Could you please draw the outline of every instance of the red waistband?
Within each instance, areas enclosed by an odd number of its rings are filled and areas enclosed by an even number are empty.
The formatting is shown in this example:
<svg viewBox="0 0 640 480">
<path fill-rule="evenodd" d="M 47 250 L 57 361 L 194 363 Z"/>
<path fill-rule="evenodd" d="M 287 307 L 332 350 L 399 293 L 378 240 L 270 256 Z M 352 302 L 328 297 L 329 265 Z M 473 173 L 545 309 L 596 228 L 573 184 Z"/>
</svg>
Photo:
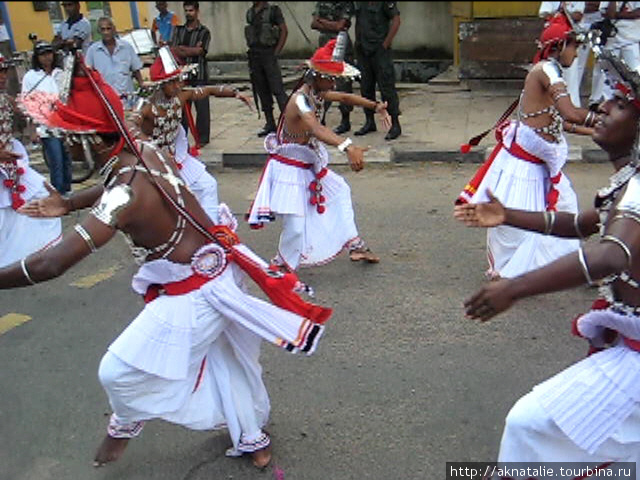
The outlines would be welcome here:
<svg viewBox="0 0 640 480">
<path fill-rule="evenodd" d="M 196 274 L 194 274 L 182 280 L 161 285 L 157 284 L 153 284 L 148 287 L 147 291 L 143 297 L 145 302 L 148 303 L 154 300 L 161 295 L 168 295 L 172 296 L 179 295 L 183 295 L 191 292 L 197 290 L 213 278 L 203 276 Z"/>
<path fill-rule="evenodd" d="M 303 162 L 283 156 L 278 154 L 273 153 L 268 156 L 274 159 L 281 163 L 299 168 L 310 169 L 313 167 L 313 164 Z"/>
<path fill-rule="evenodd" d="M 194 274 L 182 280 L 163 284 L 153 284 L 148 287 L 146 292 L 143 296 L 145 303 L 151 302 L 160 295 L 181 295 L 189 293 L 198 289 L 214 278 L 194 273 Z M 220 245 L 227 250 L 232 246 L 239 242 L 237 235 L 226 226 L 217 225 L 207 229 L 217 240 Z"/>
<path fill-rule="evenodd" d="M 544 161 L 538 157 L 530 153 L 525 150 L 514 140 L 509 148 L 503 144 L 504 148 L 510 153 L 514 156 L 520 159 L 536 164 L 544 164 Z"/>
</svg>

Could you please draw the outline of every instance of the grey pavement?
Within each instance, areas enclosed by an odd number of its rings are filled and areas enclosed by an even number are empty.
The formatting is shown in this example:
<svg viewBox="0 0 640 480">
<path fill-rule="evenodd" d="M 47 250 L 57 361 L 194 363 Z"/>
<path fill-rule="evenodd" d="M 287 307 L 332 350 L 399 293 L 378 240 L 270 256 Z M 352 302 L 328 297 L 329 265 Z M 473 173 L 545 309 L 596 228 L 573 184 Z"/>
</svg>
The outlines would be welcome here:
<svg viewBox="0 0 640 480">
<path fill-rule="evenodd" d="M 335 309 L 316 353 L 310 357 L 291 355 L 265 343 L 260 357 L 272 405 L 269 427 L 274 443 L 274 466 L 264 472 L 255 471 L 247 459 L 224 458 L 229 442 L 227 432 L 194 432 L 163 421 L 151 421 L 118 462 L 101 469 L 91 467 L 91 458 L 103 434 L 111 410 L 97 377 L 99 362 L 109 344 L 142 309 L 142 301 L 129 287 L 135 266 L 121 235 L 57 279 L 34 287 L 0 292 L 0 319 L 9 313 L 26 315 L 32 319 L 0 334 L 0 480 L 18 480 L 444 480 L 447 461 L 494 461 L 498 450 L 504 419 L 512 404 L 538 382 L 585 356 L 587 343 L 570 335 L 571 318 L 588 308 L 597 291 L 584 287 L 518 302 L 512 309 L 489 323 L 479 324 L 464 318 L 463 301 L 484 284 L 486 232 L 463 227 L 452 219 L 453 201 L 477 166 L 452 162 L 413 162 L 393 165 L 381 164 L 354 174 L 345 165 L 334 168 L 350 184 L 359 231 L 382 260 L 378 265 L 353 264 L 344 253 L 325 266 L 300 270 L 300 278 L 315 288 L 316 302 Z M 260 168 L 226 168 L 216 173 L 220 196 L 242 218 L 260 174 Z M 606 183 L 611 165 L 574 162 L 566 167 L 583 207 L 591 204 L 595 190 Z M 281 225 L 279 221 L 260 230 L 252 230 L 241 220 L 238 233 L 245 243 L 265 259 L 274 254 Z M 87 213 L 64 217 L 66 232 Z M 250 290 L 261 296 L 254 284 Z"/>
<path fill-rule="evenodd" d="M 481 162 L 495 145 L 495 139 L 491 133 L 467 155 L 460 154 L 460 146 L 476 135 L 491 127 L 520 93 L 513 88 L 513 81 L 501 88 L 494 83 L 484 89 L 476 87 L 472 89 L 457 79 L 451 69 L 426 83 L 398 83 L 401 113 L 400 119 L 403 133 L 398 139 L 391 141 L 384 140 L 385 133 L 380 130 L 362 137 L 352 135 L 364 122 L 363 109 L 356 108 L 352 115 L 352 130 L 347 134 L 359 145 L 370 146 L 365 159 L 368 163 L 435 161 Z M 261 165 L 264 161 L 263 141 L 255 135 L 265 122 L 236 100 L 211 98 L 212 132 L 211 142 L 202 152 L 203 160 L 209 164 L 231 166 Z M 589 137 L 566 134 L 570 146 L 569 161 L 585 160 L 590 161 L 604 160 L 597 147 Z M 336 107 L 332 107 L 327 116 L 327 126 L 332 128 L 338 125 L 341 115 Z M 346 157 L 338 152 L 336 148 L 330 147 L 332 164 L 346 164 Z M 249 86 L 240 82 L 234 85 L 250 92 Z M 360 90 L 356 83 L 354 89 L 357 94 Z"/>
</svg>

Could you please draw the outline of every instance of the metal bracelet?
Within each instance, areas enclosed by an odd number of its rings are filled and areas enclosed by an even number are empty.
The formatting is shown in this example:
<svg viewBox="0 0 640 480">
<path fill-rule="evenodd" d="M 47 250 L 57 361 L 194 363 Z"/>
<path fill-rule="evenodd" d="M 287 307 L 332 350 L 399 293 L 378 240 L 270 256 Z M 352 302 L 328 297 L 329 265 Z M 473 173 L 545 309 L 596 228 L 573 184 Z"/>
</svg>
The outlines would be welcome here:
<svg viewBox="0 0 640 480">
<path fill-rule="evenodd" d="M 590 274 L 582 246 L 578 250 L 578 257 L 580 264 L 582 268 L 583 274 L 589 285 L 593 285 L 593 281 Z"/>
<path fill-rule="evenodd" d="M 583 239 L 585 238 L 580 230 L 579 225 L 579 219 L 580 213 L 576 213 L 578 214 L 574 214 L 574 218 L 573 221 L 576 234 L 579 237 L 577 238 Z"/>
<path fill-rule="evenodd" d="M 90 235 L 80 224 L 76 224 L 74 227 L 75 230 L 80 236 L 87 244 L 90 249 L 91 253 L 96 253 L 97 249 Z"/>
<path fill-rule="evenodd" d="M 621 212 L 614 216 L 610 223 L 613 223 L 613 221 L 621 219 L 629 219 L 634 221 L 639 224 L 640 224 L 640 218 L 635 214 L 628 212 Z"/>
<path fill-rule="evenodd" d="M 627 262 L 629 268 L 632 263 L 632 255 L 630 250 L 626 244 L 620 239 L 612 235 L 606 235 L 602 237 L 601 242 L 609 241 L 621 247 L 627 257 Z"/>
<path fill-rule="evenodd" d="M 24 276 L 31 285 L 35 285 L 36 283 L 32 278 L 29 273 L 27 269 L 26 262 L 26 257 L 23 257 L 20 263 L 22 270 Z"/>
<path fill-rule="evenodd" d="M 353 141 L 349 138 L 346 139 L 346 140 L 337 146 L 338 150 L 343 153 L 346 153 L 346 149 L 351 145 L 353 144 Z"/>
<path fill-rule="evenodd" d="M 545 226 L 544 235 L 548 235 L 552 232 L 555 222 L 555 211 L 545 211 L 544 214 L 545 222 Z"/>
<path fill-rule="evenodd" d="M 588 127 L 592 127 L 595 122 L 596 116 L 595 112 L 591 111 L 589 111 L 584 121 L 584 126 Z"/>
</svg>

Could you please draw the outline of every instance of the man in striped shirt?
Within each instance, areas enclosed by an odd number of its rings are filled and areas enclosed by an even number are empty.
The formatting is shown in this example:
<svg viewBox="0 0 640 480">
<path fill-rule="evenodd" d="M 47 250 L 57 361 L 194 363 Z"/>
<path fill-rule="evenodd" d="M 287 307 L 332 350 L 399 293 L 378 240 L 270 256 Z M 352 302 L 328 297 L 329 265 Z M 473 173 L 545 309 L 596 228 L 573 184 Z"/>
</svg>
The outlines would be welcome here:
<svg viewBox="0 0 640 480">
<path fill-rule="evenodd" d="M 199 1 L 184 1 L 183 6 L 186 24 L 176 26 L 171 44 L 173 53 L 185 64 L 198 63 L 198 69 L 196 77 L 187 82 L 192 86 L 200 86 L 208 84 L 208 71 L 206 57 L 211 37 L 209 29 L 199 22 Z M 194 101 L 197 113 L 196 124 L 197 134 L 193 131 L 194 139 L 197 135 L 198 144 L 202 146 L 209 143 L 210 131 L 210 118 L 209 97 Z M 186 118 L 183 124 L 187 129 Z"/>
</svg>

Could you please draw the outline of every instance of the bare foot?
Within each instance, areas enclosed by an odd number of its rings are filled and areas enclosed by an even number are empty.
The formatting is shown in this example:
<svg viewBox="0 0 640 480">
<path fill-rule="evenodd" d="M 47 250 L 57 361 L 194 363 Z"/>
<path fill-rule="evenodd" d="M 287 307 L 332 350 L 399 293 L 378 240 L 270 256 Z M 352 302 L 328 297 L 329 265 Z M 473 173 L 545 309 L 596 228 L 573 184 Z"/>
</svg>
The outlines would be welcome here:
<svg viewBox="0 0 640 480">
<path fill-rule="evenodd" d="M 365 261 L 368 263 L 379 263 L 380 259 L 368 248 L 356 248 L 358 249 L 351 250 L 349 254 L 351 261 Z"/>
<path fill-rule="evenodd" d="M 272 456 L 271 451 L 271 446 L 269 445 L 263 449 L 250 453 L 253 461 L 253 465 L 258 468 L 262 469 L 266 468 L 269 464 Z"/>
<path fill-rule="evenodd" d="M 94 467 L 100 467 L 110 462 L 116 461 L 123 453 L 128 443 L 129 439 L 127 438 L 114 438 L 108 435 L 107 435 L 102 442 L 97 451 L 94 460 Z"/>
</svg>

